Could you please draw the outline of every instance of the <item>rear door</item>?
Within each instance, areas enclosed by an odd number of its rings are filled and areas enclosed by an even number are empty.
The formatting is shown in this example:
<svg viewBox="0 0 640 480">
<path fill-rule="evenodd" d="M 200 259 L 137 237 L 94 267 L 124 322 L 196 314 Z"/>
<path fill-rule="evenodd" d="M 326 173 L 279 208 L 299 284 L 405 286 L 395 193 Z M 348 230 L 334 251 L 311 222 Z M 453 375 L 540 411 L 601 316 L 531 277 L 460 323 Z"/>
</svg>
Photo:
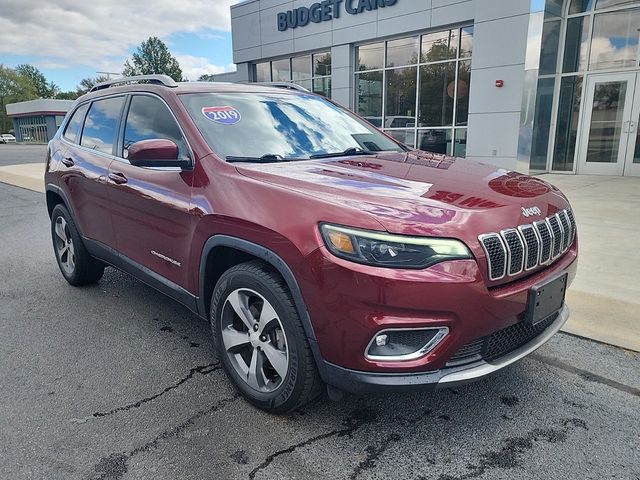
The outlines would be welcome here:
<svg viewBox="0 0 640 480">
<path fill-rule="evenodd" d="M 109 170 L 109 195 L 118 251 L 128 258 L 189 291 L 188 263 L 193 228 L 195 223 L 190 207 L 193 173 L 176 168 L 153 168 L 132 166 L 126 159 L 128 147 L 138 141 L 149 139 L 170 139 L 178 145 L 181 157 L 193 157 L 177 121 L 167 105 L 160 97 L 150 94 L 134 94 L 129 99 L 117 155 Z"/>
<path fill-rule="evenodd" d="M 80 106 L 74 113 L 63 135 L 65 147 L 61 164 L 63 186 L 71 201 L 75 219 L 83 236 L 111 247 L 116 246 L 107 191 L 106 182 L 116 143 L 120 120 L 126 96 L 117 96 L 97 100 Z"/>
</svg>

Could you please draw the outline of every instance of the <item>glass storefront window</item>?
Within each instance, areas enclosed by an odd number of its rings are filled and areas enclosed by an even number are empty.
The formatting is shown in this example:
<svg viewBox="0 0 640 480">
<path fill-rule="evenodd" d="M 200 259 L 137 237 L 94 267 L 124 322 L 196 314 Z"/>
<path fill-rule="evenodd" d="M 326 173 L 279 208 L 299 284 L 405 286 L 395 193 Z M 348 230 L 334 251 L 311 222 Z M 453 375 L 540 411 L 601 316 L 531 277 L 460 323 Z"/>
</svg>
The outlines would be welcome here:
<svg viewBox="0 0 640 480">
<path fill-rule="evenodd" d="M 285 82 L 291 80 L 290 59 L 289 58 L 285 59 L 279 60 L 272 62 L 272 80 L 275 82 Z"/>
<path fill-rule="evenodd" d="M 461 29 L 460 53 L 459 58 L 471 58 L 473 50 L 473 43 L 474 27 L 470 26 Z"/>
<path fill-rule="evenodd" d="M 559 49 L 559 44 L 561 28 L 561 20 L 549 20 L 544 23 L 542 35 L 542 45 L 539 68 L 540 75 L 550 74 L 554 74 L 556 71 Z"/>
<path fill-rule="evenodd" d="M 448 62 L 420 66 L 420 73 L 419 119 L 419 126 L 423 127 L 442 126 L 448 126 L 453 125 L 453 117 L 455 86 L 455 62 Z"/>
<path fill-rule="evenodd" d="M 313 54 L 313 76 L 330 76 L 332 72 L 332 61 L 330 52 L 322 52 L 324 53 Z"/>
<path fill-rule="evenodd" d="M 589 11 L 593 8 L 594 0 L 570 0 L 571 2 L 569 9 L 569 14 L 576 14 L 585 12 Z"/>
<path fill-rule="evenodd" d="M 270 62 L 262 62 L 264 63 L 259 63 L 255 65 L 256 73 L 256 82 L 271 82 L 271 66 Z"/>
<path fill-rule="evenodd" d="M 386 67 L 392 67 L 418 64 L 418 59 L 420 46 L 419 37 L 411 37 L 409 38 L 396 40 L 387 42 L 387 58 Z"/>
<path fill-rule="evenodd" d="M 409 67 L 386 71 L 386 80 L 385 127 L 390 128 L 405 127 L 410 126 L 415 127 L 415 116 L 417 84 L 417 67 Z"/>
<path fill-rule="evenodd" d="M 424 35 L 422 37 L 422 47 L 421 62 L 424 63 L 455 59 L 458 51 L 458 29 Z M 471 52 L 470 43 L 466 48 Z M 468 44 L 468 35 L 466 41 Z"/>
<path fill-rule="evenodd" d="M 421 150 L 447 155 L 453 155 L 452 144 L 452 129 L 431 129 L 429 130 L 423 130 L 418 132 L 418 143 L 417 148 Z"/>
<path fill-rule="evenodd" d="M 326 77 L 324 78 L 318 78 L 313 80 L 313 92 L 321 95 L 325 97 L 330 98 L 331 90 L 331 77 Z"/>
<path fill-rule="evenodd" d="M 292 79 L 293 81 L 306 80 L 312 78 L 312 60 L 310 55 L 305 56 L 295 57 L 291 59 Z"/>
<path fill-rule="evenodd" d="M 570 73 L 584 71 L 586 68 L 586 53 L 589 43 L 588 39 L 589 23 L 585 20 L 589 17 L 570 18 L 567 22 L 567 31 L 566 35 L 563 68 L 563 73 Z"/>
<path fill-rule="evenodd" d="M 357 52 L 358 63 L 357 67 L 357 71 L 381 69 L 384 67 L 384 53 L 385 43 L 379 43 L 377 44 L 365 45 L 358 47 Z"/>
<path fill-rule="evenodd" d="M 383 127 L 382 122 L 383 75 L 382 71 L 361 73 L 356 76 L 356 92 L 357 96 L 356 103 L 357 113 L 366 118 L 369 122 L 378 127 Z"/>
<path fill-rule="evenodd" d="M 596 10 L 601 9 L 630 4 L 637 3 L 637 0 L 596 0 Z"/>
<path fill-rule="evenodd" d="M 640 25 L 640 8 L 633 9 L 595 15 L 589 65 L 590 70 L 617 69 L 638 66 L 639 35 L 638 26 Z"/>
<path fill-rule="evenodd" d="M 467 129 L 456 129 L 455 132 L 454 156 L 463 158 L 466 157 L 467 133 Z"/>
<path fill-rule="evenodd" d="M 456 97 L 456 126 L 466 126 L 468 122 L 469 102 L 471 71 L 471 60 L 458 62 L 458 73 L 457 88 L 455 93 Z M 446 94 L 451 95 L 450 86 Z"/>
<path fill-rule="evenodd" d="M 530 164 L 530 168 L 534 170 L 546 170 L 549 139 L 548 137 L 551 130 L 551 124 L 555 82 L 555 78 L 545 78 L 538 81 L 535 115 L 532 136 L 532 142 Z"/>
<path fill-rule="evenodd" d="M 394 138 L 398 141 L 412 148 L 416 148 L 415 141 L 415 130 L 412 129 L 408 130 L 392 130 L 385 132 Z"/>
<path fill-rule="evenodd" d="M 358 47 L 357 52 L 358 64 L 355 76 L 356 110 L 371 123 L 409 146 L 441 153 L 465 156 L 471 71 L 474 29 L 469 26 L 393 40 L 377 44 Z"/>
<path fill-rule="evenodd" d="M 304 55 L 255 64 L 255 82 L 291 82 L 301 86 L 306 89 L 322 95 L 328 98 L 331 98 L 331 56 L 330 52 L 321 52 L 311 55 Z"/>
<path fill-rule="evenodd" d="M 557 124 L 553 163 L 552 170 L 565 171 L 572 171 L 574 160 L 578 127 L 580 103 L 582 94 L 583 80 L 582 76 L 563 77 L 561 81 Z"/>
</svg>

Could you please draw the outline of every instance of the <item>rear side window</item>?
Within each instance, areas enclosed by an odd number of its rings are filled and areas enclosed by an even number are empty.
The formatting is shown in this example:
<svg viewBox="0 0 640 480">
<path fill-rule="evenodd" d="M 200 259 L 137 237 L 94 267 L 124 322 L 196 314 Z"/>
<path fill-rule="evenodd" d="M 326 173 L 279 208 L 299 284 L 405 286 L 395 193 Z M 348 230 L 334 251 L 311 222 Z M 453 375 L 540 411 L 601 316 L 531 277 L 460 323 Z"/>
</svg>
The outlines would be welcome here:
<svg viewBox="0 0 640 480">
<path fill-rule="evenodd" d="M 78 143 L 80 136 L 84 119 L 86 115 L 89 106 L 90 105 L 86 104 L 79 107 L 74 113 L 66 127 L 64 134 L 64 138 L 73 143 Z"/>
<path fill-rule="evenodd" d="M 82 133 L 81 145 L 85 147 L 109 154 L 112 154 L 114 144 L 116 140 L 118 123 L 124 102 L 124 97 L 115 97 L 106 99 L 94 101 L 91 106 L 87 115 Z"/>
<path fill-rule="evenodd" d="M 139 95 L 132 97 L 125 127 L 123 146 L 125 150 L 138 141 L 152 139 L 165 139 L 170 140 L 178 145 L 181 158 L 187 156 L 187 147 L 180 130 L 173 116 L 168 108 L 159 98 L 145 95 Z M 126 159 L 126 154 L 120 156 Z"/>
</svg>

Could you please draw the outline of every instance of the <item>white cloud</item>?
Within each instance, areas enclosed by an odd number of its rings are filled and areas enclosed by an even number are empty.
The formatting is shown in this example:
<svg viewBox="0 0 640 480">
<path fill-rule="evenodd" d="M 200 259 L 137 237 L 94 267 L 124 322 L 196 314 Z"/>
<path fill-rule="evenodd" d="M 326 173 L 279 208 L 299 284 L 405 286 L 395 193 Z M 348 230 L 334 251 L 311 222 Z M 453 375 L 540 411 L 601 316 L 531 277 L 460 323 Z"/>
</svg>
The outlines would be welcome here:
<svg viewBox="0 0 640 480">
<path fill-rule="evenodd" d="M 165 38 L 175 32 L 192 32 L 205 37 L 213 35 L 211 31 L 230 31 L 230 6 L 240 0 L 156 0 L 152 3 L 133 0 L 111 0 L 104 2 L 69 0 L 53 0 L 45 2 L 34 0 L 0 0 L 0 53 L 43 57 L 49 65 L 88 66 L 101 70 L 118 66 L 116 71 L 121 70 L 123 63 L 131 49 L 150 36 Z"/>
<path fill-rule="evenodd" d="M 222 66 L 211 64 L 207 58 L 187 55 L 175 55 L 180 65 L 183 73 L 183 77 L 193 81 L 197 80 L 201 75 L 222 73 L 231 71 L 235 71 L 236 67 L 232 64 L 226 66 Z"/>
</svg>

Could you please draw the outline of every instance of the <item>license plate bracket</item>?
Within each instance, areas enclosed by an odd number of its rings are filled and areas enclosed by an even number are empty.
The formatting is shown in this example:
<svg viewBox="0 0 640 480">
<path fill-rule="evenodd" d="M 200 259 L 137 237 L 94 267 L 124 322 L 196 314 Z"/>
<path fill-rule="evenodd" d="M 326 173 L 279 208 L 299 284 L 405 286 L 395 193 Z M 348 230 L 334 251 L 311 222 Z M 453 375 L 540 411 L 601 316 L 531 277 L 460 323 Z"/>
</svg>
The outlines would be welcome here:
<svg viewBox="0 0 640 480">
<path fill-rule="evenodd" d="M 545 282 L 531 288 L 529 295 L 528 307 L 526 316 L 526 320 L 530 325 L 535 325 L 546 319 L 562 308 L 564 304 L 567 286 L 568 274 L 563 273 Z"/>
</svg>

